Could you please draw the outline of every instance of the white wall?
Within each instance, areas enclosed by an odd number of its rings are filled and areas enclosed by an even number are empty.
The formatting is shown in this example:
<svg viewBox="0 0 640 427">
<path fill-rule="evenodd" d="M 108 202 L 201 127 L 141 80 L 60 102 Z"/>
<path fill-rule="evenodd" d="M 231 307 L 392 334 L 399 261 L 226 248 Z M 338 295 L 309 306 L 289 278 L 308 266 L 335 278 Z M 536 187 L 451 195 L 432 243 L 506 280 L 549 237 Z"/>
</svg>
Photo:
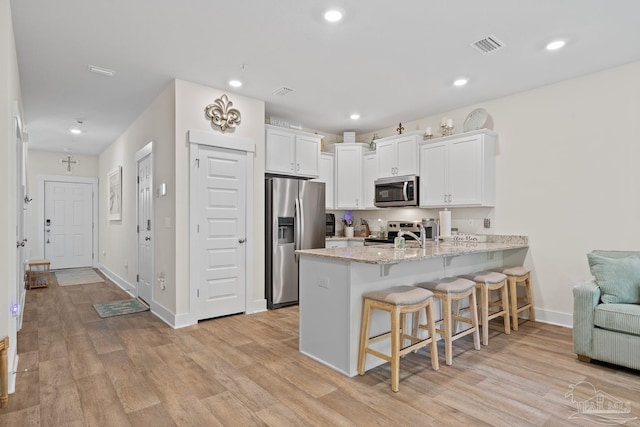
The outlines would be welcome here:
<svg viewBox="0 0 640 427">
<path fill-rule="evenodd" d="M 491 232 L 495 234 L 523 234 L 529 236 L 530 246 L 527 266 L 533 269 L 534 299 L 541 320 L 570 324 L 573 304 L 572 287 L 577 283 L 591 279 L 585 254 L 594 249 L 637 250 L 640 240 L 640 166 L 640 146 L 638 139 L 640 128 L 640 61 L 627 65 L 490 101 L 404 124 L 407 131 L 431 127 L 437 131 L 441 116 L 451 117 L 456 125 L 455 134 L 460 132 L 466 115 L 475 108 L 484 107 L 493 118 L 494 130 L 499 134 L 496 163 L 496 208 L 469 213 L 463 209 L 453 209 L 452 218 L 476 217 L 478 231 L 482 231 L 481 218 L 492 218 Z M 376 131 L 381 137 L 395 134 L 393 127 Z"/>
<path fill-rule="evenodd" d="M 254 283 L 247 283 L 248 300 L 254 301 L 255 306 L 264 305 L 264 180 L 265 156 L 264 102 L 225 91 L 176 79 L 176 119 L 175 138 L 176 180 L 175 185 L 177 193 L 176 198 L 176 278 L 180 286 L 177 290 L 176 299 L 176 312 L 179 316 L 190 314 L 189 299 L 189 284 L 191 279 L 189 275 L 189 175 L 189 145 L 186 134 L 190 130 L 200 130 L 210 132 L 218 132 L 205 117 L 204 108 L 225 93 L 233 103 L 233 107 L 241 111 L 242 121 L 233 133 L 234 136 L 243 137 L 255 142 L 256 146 L 254 161 L 254 211 L 253 222 L 254 236 L 246 236 L 254 239 L 253 266 L 247 266 L 253 269 Z"/>
<path fill-rule="evenodd" d="M 62 153 L 43 151 L 30 150 L 28 154 L 28 180 L 29 196 L 32 200 L 27 209 L 27 233 L 29 252 L 26 256 L 30 259 L 44 258 L 44 255 L 41 250 L 41 235 L 42 225 L 38 223 L 39 213 L 37 208 L 39 202 L 44 198 L 44 194 L 41 194 L 39 186 L 39 177 L 44 175 L 66 177 L 98 177 L 98 156 L 72 155 L 73 160 L 79 161 L 73 165 L 71 173 L 67 173 L 67 168 L 66 164 L 59 163 L 61 159 L 67 159 L 67 153 Z"/>
<path fill-rule="evenodd" d="M 176 284 L 175 275 L 175 216 L 174 206 L 175 198 L 174 174 L 175 164 L 174 158 L 175 86 L 172 82 L 130 126 L 124 133 L 99 156 L 99 191 L 101 195 L 99 201 L 99 265 L 113 278 L 126 288 L 135 289 L 137 269 L 136 168 L 135 154 L 150 142 L 154 141 L 154 172 L 155 184 L 162 182 L 167 183 L 168 191 L 166 196 L 154 198 L 155 208 L 154 241 L 156 277 L 162 271 L 166 277 L 166 289 L 161 291 L 159 281 L 154 280 L 152 309 L 173 313 L 175 309 Z M 107 174 L 118 166 L 122 166 L 122 221 L 108 221 L 107 188 Z M 165 218 L 168 218 L 170 226 L 165 226 Z"/>
<path fill-rule="evenodd" d="M 17 359 L 17 331 L 16 318 L 11 316 L 9 308 L 12 303 L 19 302 L 16 292 L 16 181 L 16 146 L 14 116 L 14 102 L 18 102 L 18 110 L 22 107 L 19 76 L 12 22 L 10 4 L 10 0 L 0 0 L 0 184 L 0 247 L 0 338 L 9 337 L 8 361 L 9 371 L 15 371 Z M 10 375 L 9 386 L 9 391 L 13 392 L 15 375 Z"/>
</svg>

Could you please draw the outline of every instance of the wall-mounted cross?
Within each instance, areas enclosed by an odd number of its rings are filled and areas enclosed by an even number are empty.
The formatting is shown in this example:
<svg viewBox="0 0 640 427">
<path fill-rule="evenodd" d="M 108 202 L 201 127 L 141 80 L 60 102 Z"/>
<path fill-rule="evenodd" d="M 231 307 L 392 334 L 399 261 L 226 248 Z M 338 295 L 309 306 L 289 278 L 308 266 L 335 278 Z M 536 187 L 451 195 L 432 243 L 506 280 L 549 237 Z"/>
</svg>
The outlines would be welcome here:
<svg viewBox="0 0 640 427">
<path fill-rule="evenodd" d="M 61 163 L 66 163 L 67 165 L 67 172 L 71 172 L 71 164 L 76 164 L 79 162 L 75 160 L 72 160 L 72 156 L 70 155 L 68 155 L 66 160 L 64 159 L 61 160 Z"/>
</svg>

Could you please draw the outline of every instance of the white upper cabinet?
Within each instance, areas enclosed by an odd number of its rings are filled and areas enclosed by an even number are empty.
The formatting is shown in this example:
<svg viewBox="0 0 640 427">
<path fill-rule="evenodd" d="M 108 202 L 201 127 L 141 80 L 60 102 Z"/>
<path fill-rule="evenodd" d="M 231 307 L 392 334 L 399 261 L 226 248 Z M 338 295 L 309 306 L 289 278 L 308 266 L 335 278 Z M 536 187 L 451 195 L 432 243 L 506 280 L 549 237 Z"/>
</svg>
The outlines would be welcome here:
<svg viewBox="0 0 640 427">
<path fill-rule="evenodd" d="M 418 142 L 422 141 L 423 135 L 421 131 L 404 134 L 380 139 L 376 140 L 378 178 L 386 177 L 410 175 L 416 175 L 418 172 Z"/>
<path fill-rule="evenodd" d="M 320 144 L 322 136 L 275 126 L 265 125 L 266 129 L 266 172 L 276 174 L 300 177 L 318 178 L 319 174 Z"/>
<path fill-rule="evenodd" d="M 335 198 L 334 159 L 334 154 L 330 153 L 326 153 L 322 152 L 320 156 L 319 171 L 319 177 L 313 181 L 325 182 L 325 197 L 326 209 L 335 209 Z"/>
<path fill-rule="evenodd" d="M 377 155 L 374 151 L 370 153 L 364 154 L 363 159 L 363 207 L 366 209 L 376 209 L 374 204 L 375 194 L 375 181 L 377 178 Z"/>
<path fill-rule="evenodd" d="M 357 143 L 347 144 L 342 143 L 335 146 L 335 151 L 336 202 L 335 209 L 365 209 L 363 186 L 363 159 L 364 153 L 368 151 L 365 147 L 368 144 L 361 144 Z"/>
<path fill-rule="evenodd" d="M 495 206 L 495 150 L 496 134 L 491 131 L 484 129 L 476 131 L 451 136 L 420 144 L 420 207 L 426 207 Z"/>
</svg>

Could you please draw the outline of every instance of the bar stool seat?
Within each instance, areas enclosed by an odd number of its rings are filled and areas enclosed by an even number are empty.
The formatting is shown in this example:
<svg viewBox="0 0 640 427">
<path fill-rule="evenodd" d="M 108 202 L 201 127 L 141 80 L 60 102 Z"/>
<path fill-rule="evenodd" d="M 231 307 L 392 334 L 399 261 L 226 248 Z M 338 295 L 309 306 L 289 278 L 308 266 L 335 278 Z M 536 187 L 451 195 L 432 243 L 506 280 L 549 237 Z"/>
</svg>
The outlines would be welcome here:
<svg viewBox="0 0 640 427">
<path fill-rule="evenodd" d="M 530 321 L 535 321 L 535 315 L 533 303 L 530 276 L 530 271 L 522 266 L 517 266 L 513 267 L 503 268 L 502 273 L 506 275 L 508 280 L 511 311 L 511 324 L 514 331 L 518 331 L 519 321 L 518 314 L 523 311 L 528 310 Z M 525 296 L 521 298 L 518 297 L 518 284 L 524 282 Z M 522 301 L 524 304 L 519 306 Z"/>
<path fill-rule="evenodd" d="M 358 362 L 358 375 L 364 375 L 366 354 L 370 354 L 391 363 L 391 389 L 396 393 L 399 389 L 399 367 L 400 357 L 430 344 L 432 369 L 438 370 L 439 366 L 435 336 L 435 324 L 433 320 L 433 310 L 432 305 L 433 293 L 425 289 L 409 286 L 398 286 L 386 289 L 363 293 L 363 304 Z M 418 312 L 425 309 L 430 332 L 428 338 L 419 338 L 416 333 L 410 334 L 405 330 L 405 318 L 407 314 Z M 390 332 L 384 333 L 374 337 L 369 337 L 369 333 L 372 313 L 374 309 L 390 312 L 391 326 Z M 391 355 L 385 354 L 370 348 L 369 344 L 389 337 L 391 338 Z M 404 341 L 409 340 L 411 344 L 402 348 Z"/>
<path fill-rule="evenodd" d="M 499 317 L 503 317 L 504 321 L 505 334 L 510 334 L 511 328 L 509 314 L 509 305 L 507 281 L 507 276 L 502 273 L 490 271 L 483 271 L 463 276 L 464 277 L 475 282 L 476 288 L 480 290 L 480 307 L 482 331 L 482 345 L 488 345 L 488 340 L 489 320 Z M 496 302 L 490 301 L 491 291 L 501 291 L 501 298 Z M 498 307 L 498 311 L 491 311 L 491 307 Z"/>
<path fill-rule="evenodd" d="M 478 325 L 478 320 L 476 308 L 477 304 L 476 295 L 475 282 L 463 278 L 449 277 L 437 281 L 420 283 L 416 286 L 432 291 L 435 298 L 439 299 L 442 304 L 442 318 L 434 323 L 439 324 L 443 324 L 442 328 L 436 328 L 436 331 L 444 337 L 445 345 L 445 361 L 447 365 L 452 365 L 453 361 L 452 345 L 453 341 L 473 333 L 474 345 L 475 350 L 480 350 L 480 341 Z M 468 318 L 452 314 L 452 304 L 466 298 L 469 300 L 470 312 L 470 317 Z M 453 320 L 470 324 L 472 326 L 461 332 L 454 332 L 453 325 Z M 418 326 L 417 316 L 414 315 L 414 324 Z M 424 329 L 424 325 L 419 325 L 419 328 Z"/>
</svg>

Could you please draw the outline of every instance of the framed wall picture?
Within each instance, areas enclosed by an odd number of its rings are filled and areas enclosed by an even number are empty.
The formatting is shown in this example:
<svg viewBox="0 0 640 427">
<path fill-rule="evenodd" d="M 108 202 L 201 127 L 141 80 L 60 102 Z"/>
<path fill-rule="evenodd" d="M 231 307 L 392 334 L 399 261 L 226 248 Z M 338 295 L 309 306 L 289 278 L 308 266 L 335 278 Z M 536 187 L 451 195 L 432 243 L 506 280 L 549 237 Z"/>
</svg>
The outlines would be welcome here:
<svg viewBox="0 0 640 427">
<path fill-rule="evenodd" d="M 118 221 L 122 220 L 122 167 L 120 166 L 108 173 L 108 219 L 111 221 Z"/>
</svg>

